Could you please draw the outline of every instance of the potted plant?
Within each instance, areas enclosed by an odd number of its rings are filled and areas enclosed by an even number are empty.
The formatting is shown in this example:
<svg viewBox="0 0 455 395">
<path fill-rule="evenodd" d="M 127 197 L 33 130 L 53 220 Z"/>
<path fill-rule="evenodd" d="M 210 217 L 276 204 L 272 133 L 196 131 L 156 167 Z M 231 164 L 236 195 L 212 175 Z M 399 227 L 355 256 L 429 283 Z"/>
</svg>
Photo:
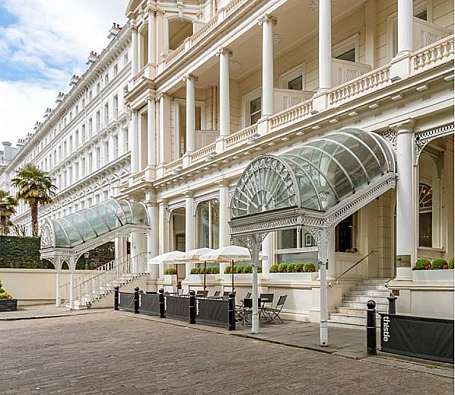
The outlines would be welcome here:
<svg viewBox="0 0 455 395">
<path fill-rule="evenodd" d="M 11 311 L 16 311 L 17 309 L 17 300 L 12 298 L 12 296 L 6 292 L 6 290 L 2 288 L 2 284 L 0 281 L 0 312 Z"/>
<path fill-rule="evenodd" d="M 431 261 L 425 258 L 419 258 L 416 262 L 414 269 L 413 267 L 412 277 L 413 281 L 434 282 L 448 282 L 453 283 L 453 257 L 448 260 L 441 258 L 436 258 Z"/>
<path fill-rule="evenodd" d="M 269 277 L 272 279 L 279 281 L 311 281 L 317 279 L 317 270 L 315 264 L 311 263 L 284 263 L 271 265 L 269 272 L 270 272 Z"/>
</svg>

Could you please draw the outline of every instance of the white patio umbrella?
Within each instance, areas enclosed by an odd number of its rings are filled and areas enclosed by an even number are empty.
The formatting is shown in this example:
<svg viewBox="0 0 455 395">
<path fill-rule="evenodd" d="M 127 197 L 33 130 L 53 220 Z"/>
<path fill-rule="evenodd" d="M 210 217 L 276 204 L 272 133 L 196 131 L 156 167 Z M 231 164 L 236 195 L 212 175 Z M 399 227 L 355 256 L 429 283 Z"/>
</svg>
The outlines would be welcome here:
<svg viewBox="0 0 455 395">
<path fill-rule="evenodd" d="M 167 264 L 176 263 L 180 257 L 181 258 L 184 254 L 184 252 L 178 251 L 172 251 L 157 256 L 153 258 L 148 261 L 148 265 Z"/>
<path fill-rule="evenodd" d="M 234 263 L 244 261 L 250 261 L 251 259 L 250 253 L 248 249 L 243 247 L 233 245 L 229 245 L 215 250 L 211 253 L 201 256 L 202 261 L 208 261 L 222 263 L 231 263 L 231 273 L 232 291 L 234 291 Z"/>
<path fill-rule="evenodd" d="M 177 259 L 178 261 L 191 263 L 195 263 L 204 262 L 204 270 L 203 277 L 204 279 L 203 286 L 204 292 L 206 289 L 206 261 L 201 257 L 212 253 L 216 250 L 214 250 L 210 248 L 198 248 L 200 249 L 195 249 L 185 252 L 183 256 Z"/>
</svg>

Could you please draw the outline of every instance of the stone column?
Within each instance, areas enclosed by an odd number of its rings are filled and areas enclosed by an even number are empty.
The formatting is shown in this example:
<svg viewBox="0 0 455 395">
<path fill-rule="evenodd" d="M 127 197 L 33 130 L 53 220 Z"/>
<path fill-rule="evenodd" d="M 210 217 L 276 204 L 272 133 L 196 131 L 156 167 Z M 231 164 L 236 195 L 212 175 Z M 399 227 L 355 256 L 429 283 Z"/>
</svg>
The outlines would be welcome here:
<svg viewBox="0 0 455 395">
<path fill-rule="evenodd" d="M 158 206 L 155 201 L 150 200 L 151 196 L 147 196 L 147 207 L 151 230 L 147 233 L 147 250 L 148 260 L 149 260 L 160 254 L 159 253 L 159 242 L 158 238 L 159 220 L 159 211 Z M 151 278 L 157 280 L 159 277 L 159 267 L 156 265 L 152 265 L 149 267 Z"/>
<path fill-rule="evenodd" d="M 146 235 L 141 232 L 131 232 L 131 247 L 132 267 L 131 269 L 132 273 L 145 273 L 145 260 L 146 262 L 145 255 L 147 246 L 147 242 Z"/>
<path fill-rule="evenodd" d="M 115 137 L 114 133 L 111 132 L 108 138 L 108 157 L 105 162 L 108 163 L 114 160 L 115 158 L 115 142 L 114 144 Z M 117 138 L 117 142 L 118 144 L 118 140 Z"/>
<path fill-rule="evenodd" d="M 160 111 L 159 126 L 159 149 L 160 153 L 159 157 L 160 165 L 164 165 L 166 163 L 170 161 L 171 155 L 171 148 L 170 135 L 169 131 L 170 129 L 170 100 L 169 96 L 165 94 L 161 94 L 159 98 L 159 107 Z"/>
<path fill-rule="evenodd" d="M 156 42 L 155 25 L 155 12 L 150 7 L 148 10 L 148 63 L 151 64 L 156 64 L 156 45 L 155 40 Z"/>
<path fill-rule="evenodd" d="M 264 239 L 262 243 L 262 253 L 263 257 L 262 262 L 262 272 L 266 274 L 270 272 L 270 268 L 273 263 L 273 251 L 274 253 L 273 244 L 273 233 L 269 233 Z"/>
<path fill-rule="evenodd" d="M 219 107 L 220 105 L 219 123 L 220 137 L 227 137 L 230 133 L 230 84 L 229 63 L 229 59 L 232 54 L 228 49 L 222 48 L 219 52 L 220 84 L 219 82 L 220 90 L 220 98 Z"/>
<path fill-rule="evenodd" d="M 60 277 L 62 264 L 61 257 L 57 256 L 55 260 L 54 266 L 56 271 L 56 280 L 55 303 L 57 307 L 61 305 L 61 299 L 62 295 L 60 293 Z"/>
<path fill-rule="evenodd" d="M 319 3 L 319 91 L 324 92 L 328 90 L 332 87 L 331 74 L 332 55 L 331 54 L 331 0 L 320 0 Z"/>
<path fill-rule="evenodd" d="M 195 77 L 191 75 L 187 75 L 185 78 L 186 82 L 186 152 L 189 153 L 193 152 L 195 148 L 195 117 L 196 113 L 195 102 Z"/>
<path fill-rule="evenodd" d="M 169 229 L 167 210 L 167 204 L 165 201 L 161 201 L 158 205 L 159 226 L 158 229 L 158 241 L 159 255 L 160 255 L 168 251 L 169 241 L 169 233 L 168 229 Z M 164 274 L 164 265 L 160 263 L 159 268 L 159 275 L 161 278 Z"/>
<path fill-rule="evenodd" d="M 139 161 L 140 157 L 139 152 L 138 126 L 138 112 L 133 110 L 129 129 L 129 147 L 131 154 L 131 173 L 133 174 L 139 171 Z"/>
<path fill-rule="evenodd" d="M 136 26 L 132 26 L 132 45 L 131 43 L 132 51 L 132 76 L 136 75 L 138 71 L 138 33 L 137 28 Z"/>
<path fill-rule="evenodd" d="M 398 56 L 405 54 L 409 54 L 413 49 L 413 0 L 398 0 Z"/>
<path fill-rule="evenodd" d="M 219 248 L 224 247 L 230 244 L 230 230 L 228 222 L 230 220 L 229 199 L 229 190 L 227 181 L 223 181 L 219 183 Z M 223 274 L 225 269 L 228 264 L 224 263 L 219 263 L 220 274 Z"/>
<path fill-rule="evenodd" d="M 155 105 L 155 98 L 148 98 L 147 105 L 147 138 L 148 156 L 147 154 L 148 160 L 148 166 L 156 166 L 157 163 L 156 156 L 157 151 L 156 146 L 156 133 L 155 110 L 156 112 Z"/>
<path fill-rule="evenodd" d="M 80 179 L 84 178 L 85 176 L 85 168 L 87 159 L 85 153 L 82 153 L 79 159 L 79 175 Z"/>
<path fill-rule="evenodd" d="M 259 22 L 262 27 L 262 117 L 266 117 L 273 114 L 273 24 L 276 23 L 276 19 L 266 14 L 264 17 L 260 18 Z"/>
<path fill-rule="evenodd" d="M 185 194 L 185 250 L 189 251 L 195 248 L 195 229 L 194 212 L 193 214 L 194 208 L 194 200 L 193 195 L 190 191 Z M 186 263 L 186 278 L 190 275 L 192 264 Z"/>
<path fill-rule="evenodd" d="M 415 209 L 416 205 L 415 200 L 415 189 L 414 150 L 414 144 L 413 121 L 407 121 L 395 126 L 397 134 L 397 171 L 398 175 L 396 189 L 396 239 L 397 279 L 401 279 L 406 280 L 411 279 L 411 268 L 416 258 L 415 223 L 415 218 L 416 214 Z"/>
<path fill-rule="evenodd" d="M 126 128 L 121 128 L 118 134 L 118 148 L 119 156 L 120 156 L 124 155 L 127 151 L 126 148 L 128 136 L 127 137 L 128 132 Z"/>
</svg>

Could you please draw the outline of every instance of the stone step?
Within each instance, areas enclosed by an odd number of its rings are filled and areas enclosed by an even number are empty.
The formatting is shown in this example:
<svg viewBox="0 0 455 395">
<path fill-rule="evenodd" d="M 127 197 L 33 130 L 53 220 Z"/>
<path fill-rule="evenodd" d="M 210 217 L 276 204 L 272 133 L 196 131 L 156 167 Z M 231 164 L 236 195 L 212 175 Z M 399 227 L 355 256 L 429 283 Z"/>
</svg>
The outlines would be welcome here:
<svg viewBox="0 0 455 395">
<path fill-rule="evenodd" d="M 340 307 L 352 308 L 357 309 L 366 309 L 366 303 L 356 302 L 348 302 L 344 301 Z M 377 304 L 376 306 L 376 310 L 379 312 L 387 312 L 388 310 L 388 304 Z"/>
<path fill-rule="evenodd" d="M 368 280 L 364 280 L 360 283 L 363 285 L 372 285 L 379 286 L 379 285 L 383 286 L 390 280 L 388 279 L 366 279 Z"/>
<path fill-rule="evenodd" d="M 368 295 L 354 295 L 348 294 L 343 300 L 343 301 L 350 302 L 358 302 L 362 303 L 362 302 L 366 304 L 369 300 L 373 300 L 378 304 L 388 304 L 388 300 L 387 297 L 372 297 Z"/>
<path fill-rule="evenodd" d="M 362 317 L 347 315 L 339 313 L 331 313 L 330 316 L 329 322 L 332 323 L 345 324 L 350 325 L 361 326 L 366 327 L 366 317 Z M 380 319 L 377 319 L 377 326 L 381 325 L 380 324 Z"/>
<path fill-rule="evenodd" d="M 372 290 L 351 290 L 348 295 L 355 296 L 366 296 L 382 298 L 387 298 L 390 294 L 390 292 L 386 290 L 380 290 L 374 289 Z"/>
<path fill-rule="evenodd" d="M 362 317 L 366 317 L 366 309 L 359 308 L 355 308 L 339 306 L 337 307 L 336 308 L 336 313 L 347 315 Z"/>
</svg>

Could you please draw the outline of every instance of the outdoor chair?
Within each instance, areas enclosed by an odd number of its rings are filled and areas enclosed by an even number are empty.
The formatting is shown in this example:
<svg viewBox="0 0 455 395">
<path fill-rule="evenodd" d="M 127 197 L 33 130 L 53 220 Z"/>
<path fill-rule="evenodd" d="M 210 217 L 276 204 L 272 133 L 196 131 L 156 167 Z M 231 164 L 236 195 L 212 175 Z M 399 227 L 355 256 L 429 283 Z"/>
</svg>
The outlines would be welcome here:
<svg viewBox="0 0 455 395">
<path fill-rule="evenodd" d="M 280 317 L 280 314 L 285 304 L 287 297 L 287 295 L 283 295 L 279 297 L 279 299 L 275 308 L 270 307 L 266 307 L 262 310 L 265 317 L 266 317 L 267 321 L 273 322 L 277 320 L 281 323 L 283 322 L 282 321 Z"/>
<path fill-rule="evenodd" d="M 215 291 L 215 293 L 210 297 L 215 298 L 221 297 L 220 296 L 221 292 L 219 291 Z"/>
<path fill-rule="evenodd" d="M 197 290 L 196 292 L 196 296 L 199 297 L 207 297 L 208 293 L 208 291 L 207 290 L 203 291 L 205 290 Z"/>
</svg>

